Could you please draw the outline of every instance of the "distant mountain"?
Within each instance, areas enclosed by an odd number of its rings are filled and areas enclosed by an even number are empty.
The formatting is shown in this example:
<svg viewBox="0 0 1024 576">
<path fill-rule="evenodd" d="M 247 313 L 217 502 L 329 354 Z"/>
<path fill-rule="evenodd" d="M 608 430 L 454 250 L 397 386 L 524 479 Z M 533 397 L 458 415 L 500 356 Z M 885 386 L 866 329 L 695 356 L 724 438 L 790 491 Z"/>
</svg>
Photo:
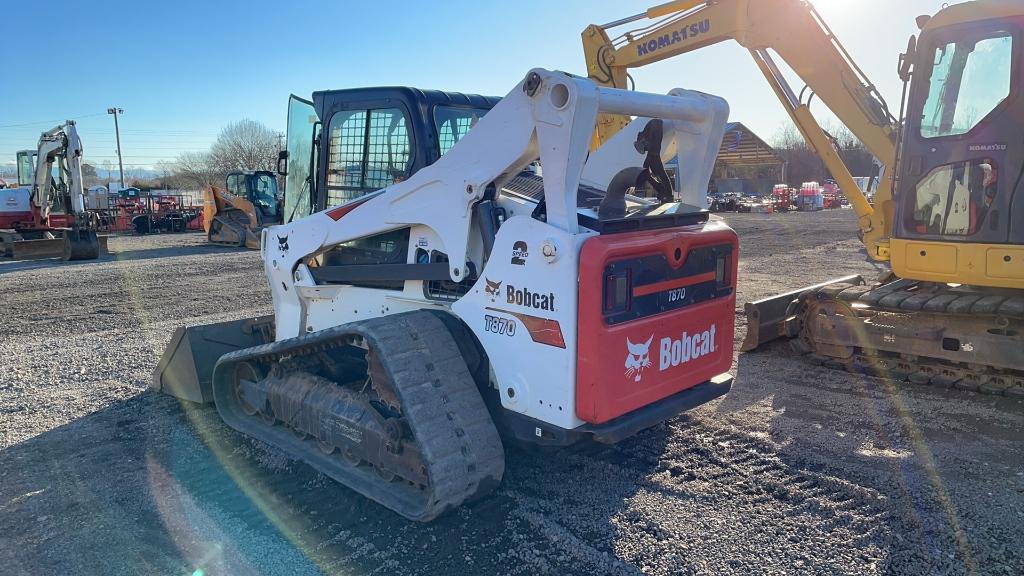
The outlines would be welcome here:
<svg viewBox="0 0 1024 576">
<path fill-rule="evenodd" d="M 158 178 L 164 173 L 155 169 L 137 168 L 134 167 L 130 168 L 126 168 L 124 173 L 126 180 L 133 179 L 137 179 L 146 180 Z M 97 177 L 101 180 L 119 180 L 120 176 L 120 172 L 117 168 L 113 168 L 108 172 L 105 168 L 96 167 Z"/>
<path fill-rule="evenodd" d="M 159 178 L 164 173 L 154 169 L 146 168 L 126 167 L 125 172 L 125 179 L 128 180 L 138 179 L 143 180 L 149 180 Z M 9 180 L 17 177 L 16 163 L 12 161 L 0 162 L 0 177 Z M 96 167 L 97 178 L 102 181 L 116 181 L 120 179 L 120 174 L 118 169 L 114 168 L 108 171 L 100 167 Z"/>
</svg>

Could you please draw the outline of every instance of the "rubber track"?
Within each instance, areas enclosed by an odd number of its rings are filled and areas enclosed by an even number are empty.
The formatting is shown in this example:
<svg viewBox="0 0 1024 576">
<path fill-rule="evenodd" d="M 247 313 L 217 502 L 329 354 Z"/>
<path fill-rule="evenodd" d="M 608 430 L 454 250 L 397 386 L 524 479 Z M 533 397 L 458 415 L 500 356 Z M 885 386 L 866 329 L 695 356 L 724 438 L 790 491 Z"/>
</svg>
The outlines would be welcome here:
<svg viewBox="0 0 1024 576">
<path fill-rule="evenodd" d="M 804 352 L 798 349 L 806 360 L 815 365 L 878 377 L 897 382 L 906 382 L 943 388 L 954 388 L 989 395 L 1024 398 L 1024 374 L 1000 371 L 980 375 L 971 369 L 953 365 L 941 359 L 921 357 L 911 363 L 893 352 L 873 350 L 868 353 L 855 353 L 851 359 L 841 359 Z M 1016 320 L 1024 320 L 1024 297 L 975 294 L 963 289 L 942 289 L 934 291 L 910 290 L 917 285 L 928 285 L 907 280 L 899 280 L 888 284 L 860 286 L 837 284 L 821 288 L 818 293 L 851 304 L 861 304 L 865 310 L 906 314 L 920 311 L 935 314 L 947 314 L 952 317 L 968 314 L 974 317 L 998 315 Z"/>
<path fill-rule="evenodd" d="M 258 231 L 254 230 L 251 232 L 248 230 L 249 218 L 245 213 L 238 209 L 230 208 L 214 216 L 214 220 L 220 222 L 221 226 L 232 231 L 238 236 L 239 240 L 220 240 L 218 236 L 208 235 L 209 242 L 213 244 L 237 247 L 246 245 L 247 234 L 254 233 L 258 235 Z"/>
<path fill-rule="evenodd" d="M 213 378 L 215 404 L 223 420 L 232 428 L 270 444 L 304 461 L 343 484 L 411 520 L 427 521 L 467 501 L 487 494 L 500 483 L 504 470 L 504 453 L 500 439 L 481 396 L 454 339 L 441 320 L 430 312 L 414 311 L 344 325 L 301 336 L 227 354 L 218 361 Z M 385 482 L 368 466 L 354 467 L 344 462 L 338 454 L 324 455 L 316 448 L 314 439 L 298 440 L 283 426 L 267 426 L 256 416 L 245 416 L 237 407 L 233 390 L 233 365 L 239 362 L 258 360 L 266 364 L 347 344 L 355 336 L 363 338 L 368 346 L 376 351 L 400 400 L 403 417 L 409 426 L 427 467 L 428 487 L 420 488 L 403 481 Z"/>
</svg>

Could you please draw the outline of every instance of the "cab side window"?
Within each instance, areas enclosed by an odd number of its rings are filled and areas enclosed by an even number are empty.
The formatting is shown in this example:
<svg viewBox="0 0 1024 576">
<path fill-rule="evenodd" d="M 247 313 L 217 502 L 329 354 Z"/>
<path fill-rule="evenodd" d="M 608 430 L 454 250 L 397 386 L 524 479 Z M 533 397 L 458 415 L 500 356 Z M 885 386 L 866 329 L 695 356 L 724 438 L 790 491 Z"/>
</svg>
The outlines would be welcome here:
<svg viewBox="0 0 1024 576">
<path fill-rule="evenodd" d="M 239 182 L 242 176 L 238 174 L 232 174 L 227 177 L 226 188 L 228 192 L 237 196 L 244 196 L 244 191 L 242 187 Z"/>
<path fill-rule="evenodd" d="M 445 154 L 475 126 L 477 122 L 487 111 L 482 109 L 439 106 L 434 111 L 435 128 L 438 134 L 439 148 L 441 155 Z"/>
</svg>

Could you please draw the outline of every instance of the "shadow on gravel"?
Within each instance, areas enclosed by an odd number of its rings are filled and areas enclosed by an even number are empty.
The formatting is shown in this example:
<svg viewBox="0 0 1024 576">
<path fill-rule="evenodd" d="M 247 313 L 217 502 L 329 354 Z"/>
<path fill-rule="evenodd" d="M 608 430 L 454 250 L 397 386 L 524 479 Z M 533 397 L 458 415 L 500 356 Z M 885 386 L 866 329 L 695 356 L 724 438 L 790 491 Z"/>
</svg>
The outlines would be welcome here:
<svg viewBox="0 0 1024 576">
<path fill-rule="evenodd" d="M 0 274 L 13 272 L 60 267 L 73 267 L 107 262 L 122 261 L 133 261 L 155 259 L 170 257 L 185 257 L 199 254 L 244 253 L 247 249 L 214 245 L 195 244 L 191 245 L 134 250 L 121 250 L 103 255 L 95 260 L 86 260 L 66 262 L 58 258 L 13 261 L 0 258 Z"/>
<path fill-rule="evenodd" d="M 813 365 L 791 354 L 787 343 L 774 343 L 756 352 L 739 354 L 736 385 L 716 410 L 728 419 L 735 412 L 771 411 L 769 433 L 776 456 L 791 470 L 814 478 L 810 495 L 819 499 L 815 506 L 836 528 L 866 521 L 870 528 L 859 531 L 856 548 L 874 547 L 885 552 L 875 565 L 884 573 L 976 573 L 982 571 L 1013 573 L 1022 566 L 1022 557 L 1008 550 L 1020 546 L 1019 518 L 1012 509 L 1019 508 L 1024 490 L 1020 471 L 1024 465 L 1017 448 L 1024 416 L 1020 401 L 956 390 L 917 386 Z M 831 504 L 816 494 L 833 494 Z M 1001 500 L 1011 506 L 992 506 Z"/>
<path fill-rule="evenodd" d="M 199 244 L 194 245 L 136 250 L 123 250 L 111 255 L 110 260 L 144 260 L 157 258 L 187 256 L 199 254 L 242 253 L 249 252 L 249 249 L 214 245 Z"/>
<path fill-rule="evenodd" d="M 17 566 L 26 573 L 165 574 L 237 574 L 398 573 L 604 573 L 615 561 L 612 548 L 616 532 L 610 521 L 659 461 L 668 432 L 651 430 L 628 442 L 624 449 L 596 447 L 550 453 L 508 451 L 505 481 L 496 494 L 448 513 L 428 525 L 408 522 L 312 470 L 225 427 L 212 406 L 180 405 L 175 399 L 146 392 L 0 451 L 0 566 Z M 550 550 L 553 540 L 584 537 L 568 552 Z M 582 521 L 593 532 L 583 533 L 571 526 Z"/>
</svg>

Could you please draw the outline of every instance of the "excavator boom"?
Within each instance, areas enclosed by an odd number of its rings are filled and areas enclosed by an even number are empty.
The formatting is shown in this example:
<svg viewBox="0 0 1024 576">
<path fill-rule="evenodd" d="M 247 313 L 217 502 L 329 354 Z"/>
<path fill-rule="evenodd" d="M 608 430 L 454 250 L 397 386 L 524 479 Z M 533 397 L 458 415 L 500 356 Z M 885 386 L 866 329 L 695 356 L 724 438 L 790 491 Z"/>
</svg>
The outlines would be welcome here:
<svg viewBox="0 0 1024 576">
<path fill-rule="evenodd" d="M 802 0 L 679 0 L 654 7 L 643 13 L 603 25 L 588 25 L 582 35 L 589 77 L 600 84 L 626 88 L 627 71 L 732 39 L 747 48 L 779 100 L 808 144 L 822 159 L 857 213 L 862 236 L 871 258 L 881 261 L 888 260 L 888 233 L 892 211 L 892 177 L 896 156 L 896 122 L 878 91 L 857 66 L 813 6 Z M 811 98 L 816 95 L 837 114 L 882 165 L 882 177 L 876 190 L 874 206 L 869 202 L 842 161 L 830 137 L 819 125 L 810 111 Z M 801 78 L 809 89 L 798 94 L 781 74 L 769 50 L 775 51 Z M 626 118 L 604 115 L 599 119 L 598 140 L 603 142 L 629 122 Z M 650 25 L 624 33 L 612 39 L 608 30 L 640 20 L 655 20 Z"/>
</svg>

